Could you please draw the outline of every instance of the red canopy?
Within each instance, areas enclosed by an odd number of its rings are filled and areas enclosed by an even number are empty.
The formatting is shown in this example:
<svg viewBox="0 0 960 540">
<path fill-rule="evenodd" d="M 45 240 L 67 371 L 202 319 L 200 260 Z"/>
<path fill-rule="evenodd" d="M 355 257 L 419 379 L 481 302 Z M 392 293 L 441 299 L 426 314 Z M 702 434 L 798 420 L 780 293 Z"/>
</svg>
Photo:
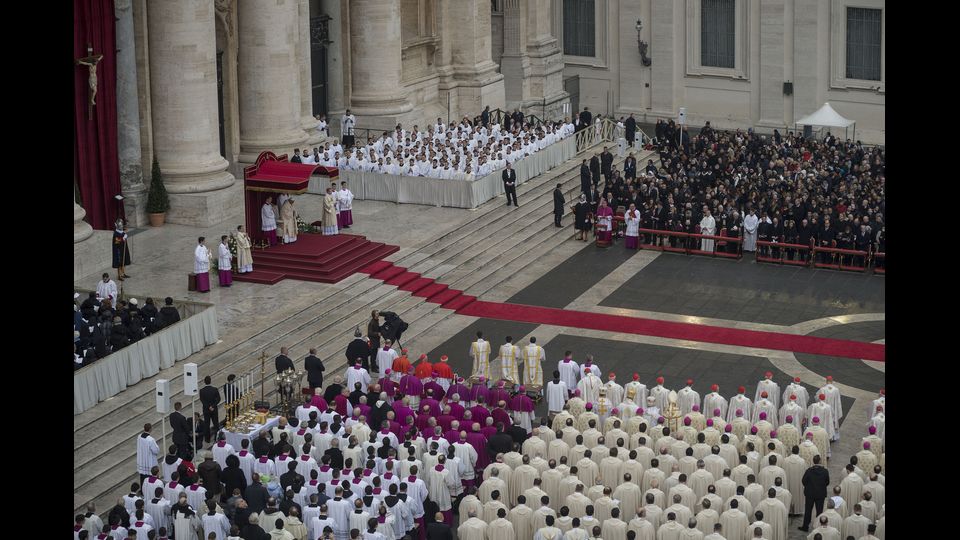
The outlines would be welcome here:
<svg viewBox="0 0 960 540">
<path fill-rule="evenodd" d="M 334 178 L 338 177 L 338 168 L 289 162 L 286 154 L 278 156 L 268 151 L 260 154 L 254 165 L 244 168 L 244 179 L 246 211 L 246 226 L 248 234 L 254 242 L 265 239 L 261 228 L 260 211 L 267 197 L 276 197 L 278 193 L 301 194 L 306 192 L 309 184 L 310 176 L 317 175 Z"/>
</svg>

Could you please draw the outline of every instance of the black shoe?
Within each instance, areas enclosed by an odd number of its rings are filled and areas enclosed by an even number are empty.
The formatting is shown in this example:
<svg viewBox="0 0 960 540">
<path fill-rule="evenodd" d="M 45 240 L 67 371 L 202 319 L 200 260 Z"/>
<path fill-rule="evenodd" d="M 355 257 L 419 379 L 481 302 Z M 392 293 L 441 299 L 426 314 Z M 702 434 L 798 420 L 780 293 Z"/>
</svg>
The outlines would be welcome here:
<svg viewBox="0 0 960 540">
<path fill-rule="evenodd" d="M 805 532 L 809 532 L 809 527 L 805 527 L 801 526 L 802 527 L 798 527 L 798 530 Z"/>
</svg>

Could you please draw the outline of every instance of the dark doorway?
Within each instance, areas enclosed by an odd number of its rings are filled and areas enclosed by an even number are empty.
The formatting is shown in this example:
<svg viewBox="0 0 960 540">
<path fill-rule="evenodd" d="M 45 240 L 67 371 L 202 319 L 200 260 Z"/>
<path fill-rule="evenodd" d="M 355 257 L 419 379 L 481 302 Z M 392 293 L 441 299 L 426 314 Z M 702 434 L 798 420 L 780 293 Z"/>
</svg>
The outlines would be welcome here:
<svg viewBox="0 0 960 540">
<path fill-rule="evenodd" d="M 312 106 L 314 115 L 326 114 L 328 110 L 327 63 L 327 48 L 330 43 L 329 37 L 328 24 L 331 19 L 328 15 L 324 14 L 319 16 L 310 18 L 311 76 Z"/>
<path fill-rule="evenodd" d="M 575 117 L 580 110 L 579 105 L 579 75 L 578 75 L 563 79 L 564 89 L 570 96 L 571 118 Z"/>
<path fill-rule="evenodd" d="M 223 51 L 217 51 L 217 81 L 218 103 L 218 121 L 219 133 L 220 153 L 226 160 L 225 143 L 225 126 L 224 103 L 224 91 L 223 68 Z"/>
</svg>

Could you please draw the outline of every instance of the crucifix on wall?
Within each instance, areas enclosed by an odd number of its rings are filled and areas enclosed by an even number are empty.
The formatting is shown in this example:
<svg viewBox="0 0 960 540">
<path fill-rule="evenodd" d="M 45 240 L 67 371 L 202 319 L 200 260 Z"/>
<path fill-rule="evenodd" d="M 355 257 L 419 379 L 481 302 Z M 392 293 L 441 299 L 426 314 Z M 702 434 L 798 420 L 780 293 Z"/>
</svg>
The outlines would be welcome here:
<svg viewBox="0 0 960 540">
<path fill-rule="evenodd" d="M 103 54 L 94 55 L 92 45 L 88 44 L 87 49 L 88 55 L 84 57 L 77 59 L 77 65 L 87 66 L 89 73 L 89 88 L 88 119 L 92 119 L 92 112 L 93 108 L 96 104 L 95 99 L 97 91 L 97 68 L 99 61 L 103 59 Z"/>
</svg>

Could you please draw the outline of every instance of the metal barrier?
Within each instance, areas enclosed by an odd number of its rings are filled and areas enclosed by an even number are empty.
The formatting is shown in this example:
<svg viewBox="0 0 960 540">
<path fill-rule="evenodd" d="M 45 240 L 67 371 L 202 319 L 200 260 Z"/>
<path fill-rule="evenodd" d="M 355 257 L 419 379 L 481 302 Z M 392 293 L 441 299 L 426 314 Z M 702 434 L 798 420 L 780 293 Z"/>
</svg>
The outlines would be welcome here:
<svg viewBox="0 0 960 540">
<path fill-rule="evenodd" d="M 736 259 L 742 258 L 742 238 L 716 235 L 708 235 L 640 228 L 640 248 L 668 252 Z M 700 240 L 715 240 L 715 249 L 711 251 L 701 249 Z"/>
<path fill-rule="evenodd" d="M 872 256 L 874 273 L 877 274 L 885 274 L 885 254 L 884 252 L 874 252 Z M 878 258 L 884 265 L 884 266 L 878 266 L 877 264 Z"/>
<path fill-rule="evenodd" d="M 827 247 L 817 247 L 815 246 L 812 251 L 813 255 L 813 267 L 817 268 L 832 269 L 846 271 L 866 272 L 869 267 L 869 251 L 852 250 Z M 830 254 L 831 262 L 821 262 L 820 254 Z"/>
<path fill-rule="evenodd" d="M 810 245 L 781 243 L 757 240 L 756 244 L 758 248 L 768 247 L 771 254 L 765 255 L 763 249 L 758 249 L 755 258 L 756 262 L 762 262 L 800 266 L 810 266 L 810 260 L 809 253 L 812 249 L 812 240 Z"/>
</svg>

